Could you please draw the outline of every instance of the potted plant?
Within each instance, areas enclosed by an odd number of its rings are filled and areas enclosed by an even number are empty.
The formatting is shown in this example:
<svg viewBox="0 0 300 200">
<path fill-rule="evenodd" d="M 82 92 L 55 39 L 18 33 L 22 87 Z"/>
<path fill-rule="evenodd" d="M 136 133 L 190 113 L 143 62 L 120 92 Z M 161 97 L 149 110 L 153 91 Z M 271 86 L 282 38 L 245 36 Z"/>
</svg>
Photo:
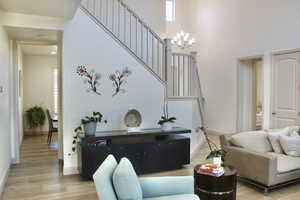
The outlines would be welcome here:
<svg viewBox="0 0 300 200">
<path fill-rule="evenodd" d="M 158 123 L 161 127 L 161 130 L 166 131 L 172 130 L 173 126 L 173 124 L 176 120 L 176 118 L 174 117 L 169 117 L 168 110 L 168 105 L 166 101 L 163 108 L 163 114 L 164 114 L 158 122 Z"/>
<path fill-rule="evenodd" d="M 73 137 L 72 145 L 73 143 L 72 151 L 75 152 L 76 148 L 77 142 L 80 142 L 80 140 L 82 137 L 89 136 L 94 136 L 97 128 L 97 124 L 102 122 L 103 115 L 99 112 L 93 112 L 93 115 L 89 117 L 89 116 L 84 117 L 86 118 L 81 119 L 81 125 L 74 129 L 75 134 Z M 107 120 L 103 120 L 104 123 L 107 123 Z"/>
<path fill-rule="evenodd" d="M 221 149 L 215 149 L 211 151 L 209 155 L 208 155 L 206 159 L 212 159 L 213 164 L 218 165 L 216 166 L 220 166 L 222 165 L 223 157 L 225 156 L 225 152 Z"/>
<path fill-rule="evenodd" d="M 93 112 L 93 115 L 91 116 L 86 116 L 83 120 L 82 118 L 81 123 L 83 127 L 84 132 L 86 136 L 94 136 L 97 128 L 97 123 L 101 123 L 102 121 L 103 115 L 99 112 Z M 106 119 L 105 121 L 104 119 L 104 123 L 107 123 Z"/>
<path fill-rule="evenodd" d="M 210 151 L 209 155 L 205 158 L 208 159 L 212 159 L 213 164 L 218 165 L 216 166 L 221 166 L 223 161 L 226 154 L 226 152 L 218 147 L 218 146 L 209 139 L 205 129 L 204 127 L 199 128 L 201 129 L 205 137 L 207 143 L 209 147 Z"/>
<path fill-rule="evenodd" d="M 26 115 L 25 115 L 27 119 L 29 126 L 31 129 L 35 129 L 39 127 L 41 127 L 45 124 L 46 116 L 44 111 L 42 107 L 36 106 L 34 106 L 26 111 Z"/>
</svg>

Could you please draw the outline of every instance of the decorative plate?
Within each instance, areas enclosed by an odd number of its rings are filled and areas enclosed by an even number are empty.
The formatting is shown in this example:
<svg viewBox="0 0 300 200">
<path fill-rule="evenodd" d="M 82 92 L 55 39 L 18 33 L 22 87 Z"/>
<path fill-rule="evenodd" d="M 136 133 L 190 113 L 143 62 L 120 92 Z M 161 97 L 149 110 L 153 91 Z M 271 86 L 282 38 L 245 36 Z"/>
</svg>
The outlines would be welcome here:
<svg viewBox="0 0 300 200">
<path fill-rule="evenodd" d="M 124 120 L 126 126 L 129 127 L 138 127 L 140 126 L 142 122 L 142 118 L 140 112 L 134 109 L 130 110 L 126 113 Z"/>
</svg>

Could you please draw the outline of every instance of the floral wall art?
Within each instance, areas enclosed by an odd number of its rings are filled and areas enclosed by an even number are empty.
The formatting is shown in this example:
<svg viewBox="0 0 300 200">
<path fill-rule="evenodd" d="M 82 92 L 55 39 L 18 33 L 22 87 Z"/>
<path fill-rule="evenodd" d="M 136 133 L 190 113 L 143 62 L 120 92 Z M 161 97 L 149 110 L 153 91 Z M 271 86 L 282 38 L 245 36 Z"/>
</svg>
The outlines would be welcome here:
<svg viewBox="0 0 300 200">
<path fill-rule="evenodd" d="M 88 89 L 86 91 L 88 92 L 92 92 L 98 95 L 102 95 L 101 94 L 98 89 L 98 88 L 100 85 L 101 74 L 99 73 L 94 72 L 94 70 L 90 70 L 89 72 L 85 66 L 78 66 L 77 69 L 77 73 L 79 76 L 84 78 L 84 83 L 87 84 L 88 84 Z"/>
<path fill-rule="evenodd" d="M 127 67 L 125 67 L 121 72 L 118 70 L 113 73 L 109 75 L 109 79 L 113 82 L 114 92 L 112 96 L 114 97 L 115 96 L 121 92 L 124 93 L 127 91 L 122 87 L 127 83 L 127 78 L 132 74 L 131 70 Z"/>
</svg>

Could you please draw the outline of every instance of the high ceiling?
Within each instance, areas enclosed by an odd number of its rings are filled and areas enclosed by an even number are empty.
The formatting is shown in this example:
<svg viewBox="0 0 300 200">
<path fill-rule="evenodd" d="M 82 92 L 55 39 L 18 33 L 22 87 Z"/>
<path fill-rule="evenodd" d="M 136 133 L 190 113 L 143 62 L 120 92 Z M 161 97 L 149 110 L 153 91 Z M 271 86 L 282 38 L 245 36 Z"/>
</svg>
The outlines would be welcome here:
<svg viewBox="0 0 300 200">
<path fill-rule="evenodd" d="M 74 14 L 78 7 L 81 0 L 0 0 L 0 8 L 1 8 L 6 11 L 33 15 L 47 16 L 58 17 L 72 18 Z"/>
</svg>

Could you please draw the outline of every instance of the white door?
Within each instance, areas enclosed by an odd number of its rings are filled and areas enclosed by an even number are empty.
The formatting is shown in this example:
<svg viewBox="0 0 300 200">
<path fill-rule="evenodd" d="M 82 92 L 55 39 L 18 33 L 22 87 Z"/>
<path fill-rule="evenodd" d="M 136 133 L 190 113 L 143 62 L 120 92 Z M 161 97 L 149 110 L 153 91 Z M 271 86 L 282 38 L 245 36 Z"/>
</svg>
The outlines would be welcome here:
<svg viewBox="0 0 300 200">
<path fill-rule="evenodd" d="M 272 128 L 281 128 L 292 125 L 296 125 L 298 123 L 299 113 L 299 77 L 299 72 L 300 52 L 296 52 L 298 53 L 293 53 L 274 56 L 273 65 L 273 70 L 272 85 L 273 89 L 272 102 Z"/>
</svg>

